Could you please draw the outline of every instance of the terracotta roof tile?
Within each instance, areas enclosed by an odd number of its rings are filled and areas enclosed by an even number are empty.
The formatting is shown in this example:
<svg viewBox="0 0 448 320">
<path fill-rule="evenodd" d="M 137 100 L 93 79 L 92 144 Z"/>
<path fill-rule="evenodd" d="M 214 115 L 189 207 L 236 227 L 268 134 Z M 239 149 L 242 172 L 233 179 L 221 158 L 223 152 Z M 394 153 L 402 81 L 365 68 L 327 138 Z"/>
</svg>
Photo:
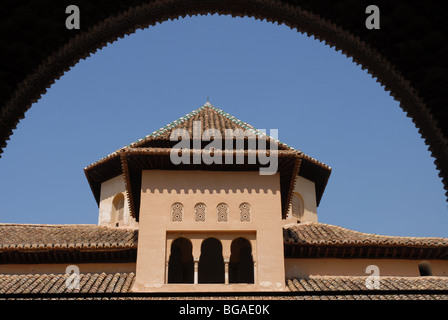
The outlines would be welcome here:
<svg viewBox="0 0 448 320">
<path fill-rule="evenodd" d="M 101 273 L 99 274 L 80 274 L 79 289 L 69 289 L 66 285 L 66 281 L 69 275 L 67 274 L 22 274 L 18 275 L 4 274 L 0 274 L 0 294 L 43 294 L 47 293 L 49 294 L 74 293 L 78 292 L 85 293 L 100 293 L 117 292 L 115 293 L 129 292 L 134 280 L 135 273 L 119 273 L 111 274 Z"/>
<path fill-rule="evenodd" d="M 0 224 L 0 252 L 14 251 L 55 250 L 65 250 L 74 249 L 86 251 L 100 249 L 123 249 L 136 248 L 138 233 L 136 229 L 113 228 L 94 225 L 40 225 L 18 224 Z"/>
<path fill-rule="evenodd" d="M 271 138 L 261 131 L 249 124 L 208 103 L 199 108 L 155 131 L 151 134 L 129 145 L 131 147 L 142 147 L 152 140 L 169 140 L 172 131 L 178 129 L 186 129 L 191 137 L 193 137 L 193 121 L 200 121 L 202 132 L 199 133 L 202 137 L 203 132 L 208 129 L 217 129 L 223 138 L 225 137 L 225 130 L 230 129 L 235 130 L 239 129 L 251 132 L 256 136 L 261 137 L 266 137 Z M 288 150 L 294 150 L 293 148 L 277 140 L 275 140 L 281 148 Z"/>
<path fill-rule="evenodd" d="M 313 244 L 314 245 L 382 245 L 386 246 L 397 245 L 401 246 L 448 247 L 448 239 L 439 237 L 414 237 L 392 236 L 380 235 L 358 232 L 341 227 L 322 223 L 313 222 L 309 223 L 284 226 L 284 240 L 286 244 L 307 245 Z"/>
<path fill-rule="evenodd" d="M 201 121 L 201 136 L 206 129 L 217 129 L 224 140 L 226 129 L 238 130 L 239 129 L 253 133 L 257 137 L 263 137 L 272 138 L 249 124 L 208 103 L 199 108 L 194 110 L 180 118 L 170 123 L 146 136 L 128 145 L 121 148 L 93 163 L 84 169 L 88 169 L 118 156 L 123 151 L 130 148 L 153 147 L 159 146 L 159 141 L 169 141 L 171 133 L 177 129 L 185 129 L 189 134 L 193 138 L 193 121 Z M 296 150 L 279 140 L 274 140 L 278 145 L 280 149 L 287 150 Z M 311 161 L 325 165 L 310 157 L 306 156 Z"/>
<path fill-rule="evenodd" d="M 292 278 L 285 281 L 290 294 L 284 295 L 278 294 L 259 296 L 254 292 L 245 296 L 237 296 L 236 299 L 252 299 L 256 298 L 269 299 L 320 300 L 395 300 L 399 299 L 414 300 L 430 300 L 437 299 L 448 300 L 448 277 L 380 277 L 380 292 L 373 292 L 368 289 L 365 284 L 367 277 L 341 276 L 311 276 L 307 278 Z M 125 295 L 130 292 L 136 274 L 132 273 L 110 273 L 80 274 L 79 289 L 68 289 L 65 283 L 69 274 L 24 274 L 18 275 L 0 274 L 0 300 L 3 294 L 59 294 L 72 293 L 89 294 L 114 293 L 125 294 L 116 297 L 120 299 L 160 299 L 157 295 L 151 296 Z M 228 297 L 212 296 L 214 297 L 190 296 L 186 293 L 180 299 L 228 299 Z M 170 299 L 169 295 L 164 299 Z M 178 295 L 173 299 L 179 299 Z"/>
<path fill-rule="evenodd" d="M 307 291 L 353 291 L 353 293 L 369 290 L 366 286 L 366 276 L 311 276 L 308 278 L 304 278 L 300 279 L 294 278 L 287 280 L 287 287 L 292 291 L 302 292 Z M 406 277 L 384 276 L 379 279 L 379 290 L 388 291 L 423 290 L 448 290 L 448 277 Z"/>
<path fill-rule="evenodd" d="M 69 250 L 91 251 L 137 249 L 138 229 L 108 227 L 93 225 L 41 225 L 19 224 L 0 224 L 0 253 L 15 252 L 21 252 Z M 413 248 L 432 248 L 441 255 L 448 256 L 448 239 L 436 237 L 404 237 L 388 236 L 364 233 L 328 224 L 314 222 L 305 224 L 297 224 L 284 226 L 284 242 L 286 247 L 295 246 L 329 246 L 369 248 L 378 246 L 404 249 L 409 251 Z M 391 248 L 389 254 L 394 252 Z"/>
<path fill-rule="evenodd" d="M 446 292 L 448 289 L 448 277 L 380 277 L 380 291 L 373 294 L 369 294 L 369 290 L 365 284 L 367 277 L 333 276 L 310 276 L 309 278 L 303 279 L 292 278 L 287 280 L 287 287 L 291 292 L 305 293 L 309 291 L 310 295 L 300 295 L 296 297 L 297 299 L 316 300 L 325 300 L 329 299 L 340 300 L 448 300 L 448 296 Z M 328 296 L 324 292 L 332 292 Z M 338 291 L 342 292 L 339 296 Z"/>
<path fill-rule="evenodd" d="M 394 259 L 398 258 L 415 259 L 435 259 L 448 260 L 448 239 L 439 237 L 404 237 L 369 234 L 351 230 L 337 226 L 314 222 L 313 223 L 295 224 L 285 225 L 283 229 L 285 257 L 290 258 L 323 258 L 327 257 L 350 258 L 390 258 Z"/>
</svg>

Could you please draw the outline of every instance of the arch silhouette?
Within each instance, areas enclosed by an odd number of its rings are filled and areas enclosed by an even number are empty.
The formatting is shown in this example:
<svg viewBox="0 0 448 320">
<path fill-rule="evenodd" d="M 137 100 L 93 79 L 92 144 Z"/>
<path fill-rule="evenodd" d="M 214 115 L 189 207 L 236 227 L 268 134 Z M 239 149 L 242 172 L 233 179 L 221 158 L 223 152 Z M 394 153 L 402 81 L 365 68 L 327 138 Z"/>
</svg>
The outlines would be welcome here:
<svg viewBox="0 0 448 320">
<path fill-rule="evenodd" d="M 68 33 L 61 25 L 60 17 L 52 12 L 46 17 L 39 15 L 35 19 L 46 19 L 48 25 L 54 26 L 48 34 L 40 35 L 55 40 L 50 45 L 37 41 L 34 47 L 24 49 L 29 52 L 35 51 L 36 55 L 24 61 L 27 65 L 10 63 L 7 65 L 22 66 L 19 70 L 5 72 L 2 79 L 9 79 L 1 96 L 0 129 L 0 155 L 12 133 L 31 105 L 39 99 L 53 83 L 80 60 L 85 58 L 110 43 L 141 29 L 172 19 L 193 15 L 215 13 L 236 16 L 247 16 L 262 20 L 284 24 L 299 32 L 311 35 L 340 51 L 365 69 L 383 85 L 400 104 L 401 108 L 412 118 L 431 154 L 435 159 L 435 164 L 444 185 L 448 200 L 448 126 L 447 122 L 448 114 L 444 111 L 447 101 L 444 87 L 440 83 L 440 76 L 435 75 L 438 66 L 443 69 L 443 64 L 431 58 L 431 49 L 426 52 L 423 48 L 420 56 L 413 53 L 413 44 L 402 39 L 407 37 L 406 29 L 393 36 L 389 43 L 383 44 L 377 34 L 363 29 L 366 3 L 362 1 L 347 1 L 328 3 L 324 6 L 317 2 L 303 1 L 295 3 L 285 0 L 240 0 L 224 1 L 204 0 L 200 1 L 188 0 L 183 1 L 167 0 L 145 2 L 137 0 L 128 2 L 118 1 L 100 8 L 90 5 L 86 5 L 86 1 L 80 0 L 76 3 L 96 13 L 83 20 L 86 26 L 77 32 Z M 423 28 L 427 27 L 428 33 L 432 33 L 433 20 L 443 21 L 442 15 L 431 15 L 426 8 L 438 8 L 437 4 L 413 7 L 401 0 L 399 4 L 382 4 L 382 6 L 392 6 L 382 11 L 382 16 L 389 14 L 389 25 L 404 30 L 399 19 L 394 19 L 403 10 L 411 15 L 406 21 L 423 21 Z M 64 3 L 53 4 L 54 11 L 65 12 Z M 21 22 L 14 22 L 12 17 L 4 21 L 18 27 Z M 435 47 L 437 43 L 437 37 L 427 39 Z M 10 52 L 10 57 L 19 56 L 15 59 L 27 59 Z M 50 6 L 50 2 L 42 0 L 40 4 Z M 19 3 L 14 9 L 25 9 Z M 426 72 L 430 77 L 421 77 L 422 72 Z M 420 72 L 413 71 L 420 66 Z M 10 27 L 16 34 L 21 34 Z"/>
<path fill-rule="evenodd" d="M 224 261 L 222 253 L 222 246 L 221 241 L 213 237 L 211 237 L 204 240 L 201 245 L 201 255 L 199 260 L 198 273 L 198 283 L 225 283 L 225 274 Z"/>
<path fill-rule="evenodd" d="M 192 244 L 188 239 L 181 237 L 173 241 L 171 245 L 171 252 L 169 260 L 168 271 L 168 283 L 194 283 L 194 265 L 192 253 Z"/>
<path fill-rule="evenodd" d="M 254 283 L 254 263 L 252 255 L 252 248 L 250 242 L 246 239 L 241 237 L 232 241 L 231 246 L 231 254 L 229 264 L 229 283 Z"/>
</svg>

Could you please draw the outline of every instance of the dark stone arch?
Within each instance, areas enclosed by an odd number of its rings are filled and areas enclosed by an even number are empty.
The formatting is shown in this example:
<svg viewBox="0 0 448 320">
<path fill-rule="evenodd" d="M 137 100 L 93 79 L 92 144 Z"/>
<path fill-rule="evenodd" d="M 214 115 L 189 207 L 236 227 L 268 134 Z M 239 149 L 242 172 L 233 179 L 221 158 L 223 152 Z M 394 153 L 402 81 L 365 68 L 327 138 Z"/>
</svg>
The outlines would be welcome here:
<svg viewBox="0 0 448 320">
<path fill-rule="evenodd" d="M 254 263 L 252 255 L 252 248 L 250 242 L 246 239 L 241 237 L 232 241 L 231 248 L 231 254 L 229 264 L 229 283 L 254 283 Z"/>
<path fill-rule="evenodd" d="M 192 244 L 188 239 L 181 237 L 173 241 L 171 247 L 171 252 L 169 260 L 168 273 L 168 283 L 193 283 L 194 279 L 194 265 L 192 253 Z"/>
<path fill-rule="evenodd" d="M 211 237 L 204 240 L 201 245 L 201 254 L 199 262 L 198 271 L 198 283 L 225 283 L 225 274 L 224 261 L 222 253 L 222 246 L 221 241 L 215 238 Z"/>
<path fill-rule="evenodd" d="M 222 1 L 208 0 L 163 0 L 159 1 L 127 0 L 97 1 L 79 0 L 67 1 L 36 0 L 23 3 L 18 1 L 1 1 L 0 12 L 4 13 L 0 22 L 0 40 L 0 54 L 4 63 L 0 72 L 0 153 L 2 153 L 12 133 L 27 111 L 54 82 L 79 61 L 119 38 L 156 23 L 191 15 L 212 13 L 227 14 L 234 16 L 249 16 L 272 22 L 282 23 L 314 37 L 340 50 L 369 72 L 388 90 L 415 124 L 426 143 L 445 186 L 448 191 L 448 121 L 446 83 L 448 48 L 439 45 L 447 40 L 447 32 L 445 26 L 448 19 L 445 11 L 439 9 L 439 2 L 428 0 L 421 4 L 404 0 L 390 1 L 379 4 L 382 22 L 380 30 L 368 30 L 364 27 L 365 9 L 371 2 L 343 0 L 339 1 L 241 0 Z M 65 9 L 70 3 L 81 7 L 81 30 L 66 30 L 65 25 Z"/>
</svg>

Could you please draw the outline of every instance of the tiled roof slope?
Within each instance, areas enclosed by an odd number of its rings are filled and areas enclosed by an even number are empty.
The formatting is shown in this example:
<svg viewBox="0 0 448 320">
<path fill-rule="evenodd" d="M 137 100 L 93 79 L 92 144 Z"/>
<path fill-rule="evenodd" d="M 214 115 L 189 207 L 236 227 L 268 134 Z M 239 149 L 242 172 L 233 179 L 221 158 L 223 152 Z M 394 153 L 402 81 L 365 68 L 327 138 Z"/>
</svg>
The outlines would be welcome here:
<svg viewBox="0 0 448 320">
<path fill-rule="evenodd" d="M 178 129 L 185 129 L 191 138 L 193 137 L 193 125 L 194 121 L 199 121 L 201 124 L 201 129 L 200 136 L 202 136 L 203 132 L 208 129 L 218 129 L 223 139 L 226 135 L 225 129 L 230 129 L 235 130 L 239 129 L 250 132 L 259 137 L 265 137 L 270 138 L 267 134 L 257 129 L 248 123 L 244 122 L 207 102 L 206 104 L 199 108 L 155 131 L 149 135 L 129 145 L 132 148 L 147 146 L 147 143 L 153 140 L 169 140 L 172 131 Z M 279 145 L 280 148 L 288 150 L 294 150 L 293 148 L 277 140 L 275 140 Z"/>
<path fill-rule="evenodd" d="M 287 280 L 286 284 L 289 291 L 285 294 L 279 293 L 271 293 L 267 295 L 260 295 L 256 293 L 238 294 L 234 296 L 230 294 L 207 296 L 186 294 L 163 295 L 159 297 L 156 292 L 148 295 L 143 294 L 132 294 L 131 289 L 136 276 L 133 272 L 109 274 L 105 273 L 93 274 L 80 274 L 79 289 L 70 289 L 66 286 L 67 274 L 26 274 L 20 275 L 0 274 L 0 300 L 2 295 L 20 298 L 22 294 L 29 296 L 39 294 L 38 298 L 52 298 L 56 297 L 63 298 L 65 294 L 81 294 L 76 297 L 82 298 L 82 294 L 98 294 L 94 297 L 100 298 L 104 297 L 122 299 L 186 299 L 190 300 L 201 299 L 227 299 L 231 298 L 240 300 L 251 299 L 276 299 L 283 300 L 287 299 L 320 300 L 334 299 L 341 300 L 377 300 L 397 299 L 414 300 L 447 300 L 448 278 L 440 277 L 381 277 L 379 291 L 374 292 L 367 289 L 365 283 L 367 277 L 315 276 L 300 279 L 296 278 Z"/>
<path fill-rule="evenodd" d="M 162 141 L 169 141 L 171 133 L 177 129 L 185 129 L 189 134 L 190 138 L 193 138 L 193 122 L 197 121 L 201 122 L 201 130 L 200 135 L 202 136 L 203 132 L 208 129 L 216 129 L 220 132 L 223 139 L 225 138 L 225 130 L 227 129 L 248 131 L 254 134 L 258 137 L 264 136 L 271 140 L 271 137 L 247 123 L 214 106 L 208 102 L 201 107 L 196 109 L 146 136 L 130 144 L 121 148 L 93 163 L 84 169 L 88 169 L 114 158 L 121 152 L 130 148 L 165 147 L 170 145 L 159 144 Z M 279 150 L 289 150 L 299 152 L 288 145 L 278 140 L 273 140 L 278 143 Z M 328 167 L 314 158 L 308 157 L 322 166 Z"/>
<path fill-rule="evenodd" d="M 77 249 L 92 250 L 137 248 L 138 229 L 109 227 L 93 225 L 45 225 L 23 224 L 0 224 L 0 251 L 17 250 L 27 251 L 49 249 Z M 284 227 L 284 243 L 295 245 L 380 245 L 388 246 L 390 245 L 407 246 L 436 247 L 443 248 L 448 247 L 448 239 L 437 237 L 403 237 L 379 235 L 364 233 L 329 224 L 313 222 L 301 224 L 288 225 Z"/>
<path fill-rule="evenodd" d="M 286 243 L 303 244 L 331 244 L 354 245 L 364 245 L 368 244 L 375 245 L 426 246 L 444 247 L 448 245 L 448 239 L 437 237 L 414 237 L 392 236 L 379 235 L 360 232 L 333 225 L 323 223 L 311 222 L 313 223 L 299 224 L 284 227 L 284 238 Z"/>
<path fill-rule="evenodd" d="M 68 289 L 66 282 L 69 276 L 68 274 L 20 274 L 16 275 L 6 274 L 0 274 L 0 299 L 2 294 L 37 294 L 80 293 L 116 293 L 129 292 L 134 280 L 135 273 L 122 273 L 108 274 L 104 273 L 96 274 L 79 274 L 79 289 Z"/>
<path fill-rule="evenodd" d="M 367 277 L 363 276 L 311 276 L 308 278 L 295 278 L 287 280 L 287 287 L 290 291 L 302 293 L 306 292 L 319 294 L 310 298 L 317 299 L 339 299 L 347 300 L 358 299 L 373 300 L 378 299 L 382 300 L 387 299 L 395 299 L 430 300 L 439 299 L 448 300 L 448 277 L 398 277 L 388 276 L 379 278 L 379 292 L 373 293 L 373 291 L 367 288 L 366 283 Z M 332 293 L 328 295 L 322 294 L 326 292 Z M 336 294 L 341 291 L 341 295 Z"/>
<path fill-rule="evenodd" d="M 0 224 L 0 252 L 15 250 L 25 251 L 42 250 L 53 250 L 76 249 L 88 250 L 121 249 L 129 249 L 137 247 L 137 243 L 138 231 L 134 229 L 128 229 L 116 228 L 93 225 L 43 225 L 21 224 Z"/>
<path fill-rule="evenodd" d="M 353 258 L 377 258 L 434 259 L 448 259 L 448 239 L 439 237 L 413 237 L 391 236 L 380 235 L 364 233 L 347 229 L 342 227 L 321 223 L 314 222 L 312 223 L 289 225 L 285 226 L 283 230 L 285 251 L 285 257 L 290 258 L 320 258 L 324 257 Z"/>
</svg>

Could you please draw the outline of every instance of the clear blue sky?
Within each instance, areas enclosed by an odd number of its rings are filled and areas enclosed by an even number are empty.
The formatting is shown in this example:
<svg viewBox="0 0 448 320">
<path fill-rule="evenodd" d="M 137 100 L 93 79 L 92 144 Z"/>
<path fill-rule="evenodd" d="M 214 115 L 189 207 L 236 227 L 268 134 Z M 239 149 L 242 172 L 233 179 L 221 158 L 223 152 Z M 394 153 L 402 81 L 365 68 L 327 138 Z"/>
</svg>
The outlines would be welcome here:
<svg viewBox="0 0 448 320">
<path fill-rule="evenodd" d="M 98 209 L 83 171 L 84 167 L 203 105 L 208 97 L 213 105 L 260 129 L 278 129 L 280 140 L 331 166 L 333 171 L 318 210 L 319 221 L 369 233 L 403 236 L 432 236 L 447 237 L 448 213 L 443 187 L 430 154 L 412 122 L 379 83 L 347 57 L 322 43 L 288 28 L 248 18 L 235 18 L 214 15 L 189 18 L 167 22 L 137 32 L 106 47 L 76 65 L 51 87 L 45 95 L 26 113 L 0 159 L 0 223 L 70 224 L 97 224 Z"/>
</svg>

